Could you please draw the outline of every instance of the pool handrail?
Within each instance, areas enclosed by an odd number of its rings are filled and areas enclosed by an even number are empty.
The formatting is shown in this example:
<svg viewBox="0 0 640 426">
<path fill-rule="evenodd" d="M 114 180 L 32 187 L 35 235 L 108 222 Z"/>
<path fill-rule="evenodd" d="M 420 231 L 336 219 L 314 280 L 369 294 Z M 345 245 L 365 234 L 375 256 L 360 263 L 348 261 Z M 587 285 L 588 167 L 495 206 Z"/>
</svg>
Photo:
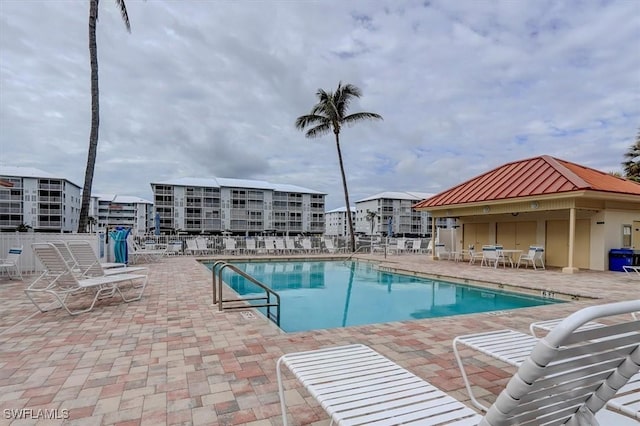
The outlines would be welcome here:
<svg viewBox="0 0 640 426">
<path fill-rule="evenodd" d="M 216 261 L 212 266 L 213 288 L 213 305 L 218 304 L 218 310 L 221 311 L 227 310 L 266 307 L 267 311 L 266 315 L 268 319 L 274 322 L 279 328 L 280 324 L 280 298 L 279 294 L 255 278 L 240 269 L 234 265 L 224 261 Z M 222 294 L 222 283 L 223 285 L 222 273 L 225 268 L 227 268 L 258 286 L 265 291 L 266 295 L 257 297 L 243 297 L 235 299 L 223 299 Z M 251 303 L 233 306 L 224 306 L 224 303 L 252 301 L 253 300 L 263 300 L 267 303 L 259 304 L 255 304 Z M 274 316 L 271 312 L 271 307 L 277 308 Z M 271 296 L 275 296 L 275 303 L 271 301 Z M 216 277 L 216 268 L 219 267 L 217 273 L 217 280 Z"/>
</svg>

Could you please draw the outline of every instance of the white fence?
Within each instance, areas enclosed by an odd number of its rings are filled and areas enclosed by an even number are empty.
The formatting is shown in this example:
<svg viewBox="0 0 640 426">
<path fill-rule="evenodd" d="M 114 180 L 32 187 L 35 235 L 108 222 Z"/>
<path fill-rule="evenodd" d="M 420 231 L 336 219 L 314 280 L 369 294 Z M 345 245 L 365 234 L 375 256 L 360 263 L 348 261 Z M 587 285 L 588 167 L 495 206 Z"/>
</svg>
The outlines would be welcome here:
<svg viewBox="0 0 640 426">
<path fill-rule="evenodd" d="M 27 232 L 17 233 L 0 233 L 0 258 L 5 258 L 12 247 L 22 247 L 23 251 L 19 258 L 18 264 L 19 268 L 23 274 L 31 274 L 42 271 L 42 267 L 31 250 L 31 245 L 38 242 L 57 241 L 84 240 L 90 242 L 97 256 L 104 262 L 112 260 L 114 256 L 112 250 L 108 245 L 104 234 L 41 233 Z"/>
</svg>

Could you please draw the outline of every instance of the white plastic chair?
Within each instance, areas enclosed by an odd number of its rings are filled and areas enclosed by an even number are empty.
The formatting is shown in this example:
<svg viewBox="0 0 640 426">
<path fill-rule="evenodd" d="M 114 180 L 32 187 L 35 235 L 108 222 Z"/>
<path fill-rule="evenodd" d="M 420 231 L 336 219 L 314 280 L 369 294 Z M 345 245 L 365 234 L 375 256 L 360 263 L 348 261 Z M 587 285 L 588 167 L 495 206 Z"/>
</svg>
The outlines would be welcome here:
<svg viewBox="0 0 640 426">
<path fill-rule="evenodd" d="M 4 270 L 9 278 L 12 279 L 11 271 L 13 271 L 17 277 L 21 280 L 23 279 L 18 263 L 20 255 L 22 254 L 23 248 L 22 246 L 18 247 L 11 247 L 8 252 L 7 257 L 3 259 L 0 259 L 0 271 Z"/>
<path fill-rule="evenodd" d="M 522 253 L 519 257 L 516 268 L 519 268 L 521 263 L 523 262 L 526 268 L 528 265 L 530 261 L 535 271 L 537 268 L 537 264 L 539 261 L 541 269 L 545 269 L 543 257 L 544 248 L 537 246 L 530 246 L 527 253 Z"/>
</svg>

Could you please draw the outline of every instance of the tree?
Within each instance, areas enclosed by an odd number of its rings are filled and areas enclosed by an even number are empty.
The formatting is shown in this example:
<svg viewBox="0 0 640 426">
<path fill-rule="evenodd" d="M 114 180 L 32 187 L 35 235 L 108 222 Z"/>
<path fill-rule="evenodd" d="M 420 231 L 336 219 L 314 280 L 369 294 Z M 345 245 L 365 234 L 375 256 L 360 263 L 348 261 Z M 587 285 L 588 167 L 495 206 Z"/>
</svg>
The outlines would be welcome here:
<svg viewBox="0 0 640 426">
<path fill-rule="evenodd" d="M 80 214 L 78 228 L 78 232 L 86 232 L 88 220 L 89 205 L 90 201 L 92 184 L 97 154 L 99 119 L 99 99 L 98 76 L 97 44 L 96 39 L 96 24 L 98 17 L 98 8 L 99 0 L 89 0 L 90 9 L 89 18 L 89 46 L 91 70 L 91 103 L 92 111 L 88 153 L 82 197 Z M 116 3 L 120 10 L 121 16 L 129 34 L 131 31 L 130 24 L 124 0 L 115 0 Z"/>
<path fill-rule="evenodd" d="M 361 121 L 373 119 L 383 120 L 379 114 L 368 112 L 359 112 L 347 115 L 348 108 L 354 98 L 360 98 L 362 94 L 359 88 L 350 84 L 343 85 L 340 81 L 335 92 L 318 89 L 316 94 L 318 101 L 311 110 L 310 114 L 301 116 L 296 119 L 295 125 L 297 129 L 303 131 L 310 126 L 305 135 L 308 139 L 322 136 L 332 131 L 334 133 L 344 192 L 350 236 L 350 249 L 355 253 L 355 237 L 347 184 L 339 137 L 343 125 L 352 125 Z"/>
<path fill-rule="evenodd" d="M 622 163 L 624 170 L 625 176 L 629 179 L 640 183 L 640 130 L 639 128 L 635 143 L 630 146 L 628 152 L 625 153 L 624 156 L 627 160 Z"/>
<path fill-rule="evenodd" d="M 366 219 L 370 224 L 370 240 L 371 252 L 373 252 L 373 233 L 376 219 L 378 216 L 377 212 L 369 210 L 367 210 Z"/>
</svg>

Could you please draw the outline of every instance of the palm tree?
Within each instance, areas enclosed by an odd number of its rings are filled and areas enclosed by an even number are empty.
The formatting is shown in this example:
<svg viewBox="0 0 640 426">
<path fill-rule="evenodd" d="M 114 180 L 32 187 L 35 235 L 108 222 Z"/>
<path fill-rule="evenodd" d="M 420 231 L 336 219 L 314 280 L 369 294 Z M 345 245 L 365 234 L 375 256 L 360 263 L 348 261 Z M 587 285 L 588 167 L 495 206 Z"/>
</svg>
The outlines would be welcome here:
<svg viewBox="0 0 640 426">
<path fill-rule="evenodd" d="M 97 154 L 99 119 L 99 100 L 97 46 L 96 37 L 96 24 L 98 17 L 98 6 L 99 0 L 89 0 L 90 7 L 89 20 L 89 46 L 91 70 L 91 101 L 92 105 L 91 126 L 89 142 L 89 146 L 82 197 L 80 214 L 78 228 L 78 232 L 86 232 L 88 220 L 88 215 L 92 184 Z M 115 0 L 116 3 L 120 10 L 121 15 L 128 32 L 131 32 L 129 20 L 124 0 Z"/>
<path fill-rule="evenodd" d="M 624 154 L 624 157 L 628 160 L 622 163 L 626 177 L 627 178 L 635 181 L 640 182 L 640 130 L 639 128 L 635 143 L 629 147 L 629 151 Z"/>
<path fill-rule="evenodd" d="M 366 220 L 371 223 L 370 224 L 370 245 L 371 253 L 373 253 L 373 234 L 376 218 L 378 217 L 378 213 L 374 211 L 368 210 L 367 211 L 366 216 Z"/>
<path fill-rule="evenodd" d="M 298 117 L 295 123 L 296 128 L 302 131 L 309 127 L 305 135 L 308 139 L 322 136 L 332 131 L 335 137 L 339 163 L 342 179 L 350 236 L 351 251 L 355 251 L 355 238 L 346 178 L 341 150 L 339 136 L 343 125 L 351 125 L 367 119 L 383 119 L 379 114 L 368 112 L 359 112 L 347 115 L 348 108 L 353 98 L 360 98 L 362 94 L 359 88 L 350 84 L 343 85 L 340 81 L 335 92 L 318 89 L 316 94 L 318 101 L 309 114 Z"/>
</svg>

